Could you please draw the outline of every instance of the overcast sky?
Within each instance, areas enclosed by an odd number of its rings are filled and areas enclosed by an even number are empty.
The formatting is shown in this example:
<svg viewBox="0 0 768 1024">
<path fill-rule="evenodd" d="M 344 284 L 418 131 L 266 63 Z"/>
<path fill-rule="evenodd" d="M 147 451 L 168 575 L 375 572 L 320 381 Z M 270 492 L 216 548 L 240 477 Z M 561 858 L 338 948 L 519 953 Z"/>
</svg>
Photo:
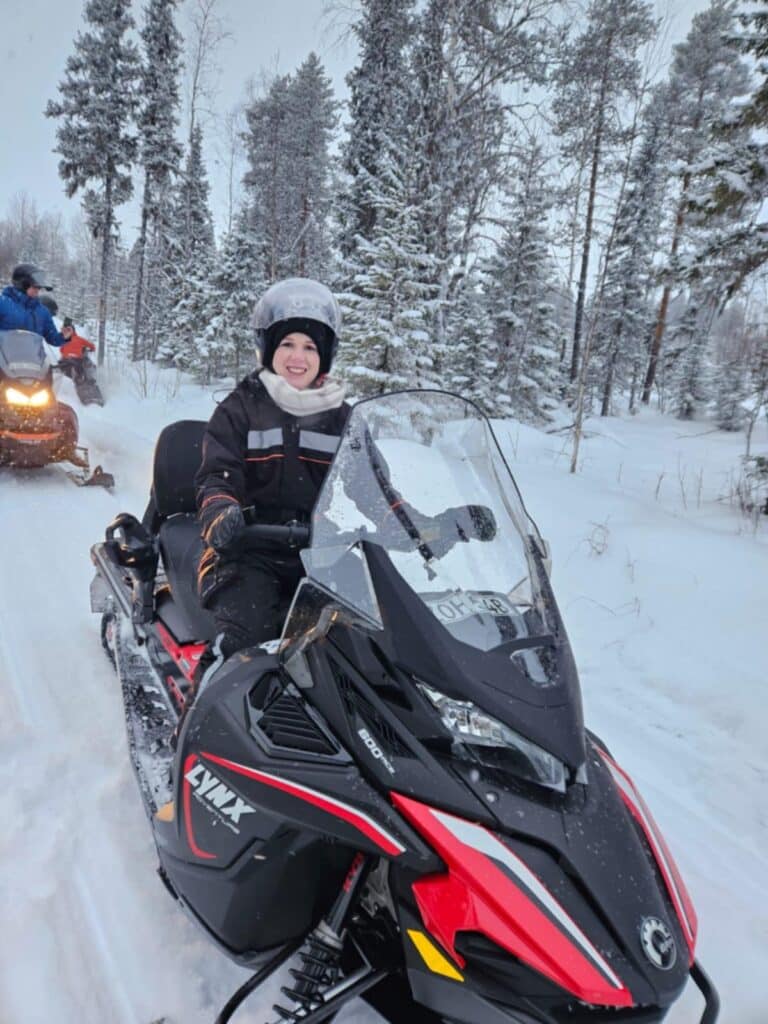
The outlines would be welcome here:
<svg viewBox="0 0 768 1024">
<path fill-rule="evenodd" d="M 39 211 L 60 211 L 68 218 L 79 209 L 79 200 L 66 200 L 57 171 L 58 155 L 54 153 L 56 123 L 42 114 L 48 100 L 54 98 L 77 32 L 81 29 L 84 0 L 0 0 L 2 71 L 2 139 L 0 143 L 0 217 L 5 215 L 11 197 L 24 190 L 35 199 Z M 338 44 L 339 28 L 323 16 L 326 0 L 219 0 L 218 10 L 233 36 L 220 46 L 220 73 L 215 103 L 220 117 L 244 99 L 246 81 L 267 69 L 284 73 L 293 71 L 313 49 L 319 55 L 340 99 L 346 95 L 344 76 L 356 61 L 355 43 Z M 708 0 L 665 0 L 663 7 L 672 14 L 670 36 L 672 43 L 686 36 L 693 13 L 706 7 Z M 215 142 L 217 124 L 207 125 L 207 159 L 210 178 L 219 182 L 212 198 L 219 229 L 226 212 L 225 174 L 217 174 Z M 134 203 L 118 211 L 126 237 L 135 234 L 136 207 Z M 143 3 L 136 0 L 133 14 L 140 22 Z M 184 4 L 178 23 L 183 30 L 188 22 Z M 348 0 L 336 6 L 352 10 L 355 0 Z"/>
</svg>

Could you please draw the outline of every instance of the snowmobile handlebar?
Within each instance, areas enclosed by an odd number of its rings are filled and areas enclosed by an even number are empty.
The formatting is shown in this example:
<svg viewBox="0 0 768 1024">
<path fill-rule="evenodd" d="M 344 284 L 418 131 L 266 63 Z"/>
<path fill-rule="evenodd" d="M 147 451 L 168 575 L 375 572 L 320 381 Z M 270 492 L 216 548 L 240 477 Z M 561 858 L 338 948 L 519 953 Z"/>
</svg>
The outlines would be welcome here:
<svg viewBox="0 0 768 1024">
<path fill-rule="evenodd" d="M 292 549 L 308 547 L 310 536 L 310 526 L 295 519 L 283 524 L 267 523 L 256 521 L 257 510 L 253 507 L 249 507 L 242 510 L 246 525 L 241 534 L 242 541 L 247 546 L 249 541 L 257 544 L 262 541 L 276 542 Z"/>
</svg>

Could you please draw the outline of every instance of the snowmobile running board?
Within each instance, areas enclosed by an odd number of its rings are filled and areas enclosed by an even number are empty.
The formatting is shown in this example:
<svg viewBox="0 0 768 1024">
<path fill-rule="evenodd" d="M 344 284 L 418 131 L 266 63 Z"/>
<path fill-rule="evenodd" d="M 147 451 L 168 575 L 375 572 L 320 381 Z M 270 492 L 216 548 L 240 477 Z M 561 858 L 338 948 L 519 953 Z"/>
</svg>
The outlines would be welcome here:
<svg viewBox="0 0 768 1024">
<path fill-rule="evenodd" d="M 66 463 L 62 464 L 65 475 L 74 483 L 78 486 L 101 486 L 111 490 L 114 486 L 114 477 L 110 474 L 103 471 L 102 467 L 99 464 L 89 476 L 85 470 L 76 467 L 68 468 Z"/>
<path fill-rule="evenodd" d="M 114 476 L 103 471 L 101 465 L 97 465 L 94 470 L 90 473 L 88 450 L 80 445 L 74 449 L 73 458 L 62 460 L 58 463 L 67 477 L 78 486 L 101 486 L 111 490 L 114 486 Z"/>
</svg>

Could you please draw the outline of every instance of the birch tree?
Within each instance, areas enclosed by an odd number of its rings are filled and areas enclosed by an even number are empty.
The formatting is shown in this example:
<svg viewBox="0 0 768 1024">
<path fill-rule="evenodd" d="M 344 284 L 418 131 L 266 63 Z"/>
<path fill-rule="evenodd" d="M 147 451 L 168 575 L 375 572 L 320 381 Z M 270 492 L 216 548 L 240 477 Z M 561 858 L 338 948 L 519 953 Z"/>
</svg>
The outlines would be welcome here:
<svg viewBox="0 0 768 1024">
<path fill-rule="evenodd" d="M 655 28 L 651 4 L 643 0 L 592 0 L 588 8 L 586 27 L 565 50 L 555 78 L 557 92 L 553 105 L 556 133 L 562 140 L 564 156 L 578 162 L 583 161 L 588 177 L 571 353 L 570 379 L 575 382 L 580 370 L 581 348 L 591 253 L 595 234 L 595 220 L 599 189 L 607 172 L 607 163 L 611 155 L 627 142 L 627 132 L 622 113 L 627 101 L 637 97 L 642 81 L 638 51 L 654 36 Z"/>
</svg>

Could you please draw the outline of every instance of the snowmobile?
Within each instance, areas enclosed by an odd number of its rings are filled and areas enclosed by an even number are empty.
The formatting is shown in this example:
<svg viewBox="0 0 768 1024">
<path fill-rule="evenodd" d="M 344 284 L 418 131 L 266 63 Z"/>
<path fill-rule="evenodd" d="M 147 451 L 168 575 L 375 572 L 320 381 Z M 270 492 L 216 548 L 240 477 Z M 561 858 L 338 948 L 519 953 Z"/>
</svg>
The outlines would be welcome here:
<svg viewBox="0 0 768 1024">
<path fill-rule="evenodd" d="M 365 400 L 353 408 L 309 524 L 249 525 L 244 542 L 300 548 L 305 570 L 279 639 L 213 662 L 177 731 L 184 696 L 205 644 L 214 640 L 214 623 L 196 599 L 195 569 L 201 548 L 192 481 L 206 424 L 188 419 L 165 427 L 156 445 L 151 501 L 143 520 L 121 512 L 92 551 L 91 607 L 102 616 L 102 639 L 122 685 L 131 757 L 157 849 L 160 877 L 172 896 L 225 954 L 255 972 L 216 1017 L 223 1024 L 262 982 L 293 956 L 292 979 L 267 1019 L 320 1024 L 358 995 L 391 1022 L 415 1024 L 652 1024 L 662 1021 L 690 978 L 704 997 L 701 1024 L 714 1024 L 720 1007 L 716 990 L 695 958 L 697 920 L 689 895 L 659 828 L 631 779 L 601 740 L 584 727 L 577 671 L 548 576 L 548 549 L 527 511 L 488 421 L 472 402 L 445 392 L 419 390 Z M 470 510 L 446 528 L 443 510 Z M 422 521 L 442 523 L 437 536 Z"/>
<path fill-rule="evenodd" d="M 98 383 L 96 375 L 96 367 L 86 351 L 81 358 L 68 358 L 60 359 L 57 365 L 59 371 L 72 379 L 79 399 L 83 405 L 96 404 L 100 406 L 104 406 L 104 398 Z"/>
<path fill-rule="evenodd" d="M 0 331 L 0 463 L 19 468 L 38 468 L 51 464 L 60 464 L 66 475 L 78 485 L 97 485 L 111 488 L 114 484 L 114 478 L 97 466 L 91 473 L 87 449 L 78 444 L 78 422 L 75 412 L 68 404 L 58 401 L 53 389 L 53 370 L 45 351 L 43 338 L 36 333 L 24 330 Z"/>
</svg>

